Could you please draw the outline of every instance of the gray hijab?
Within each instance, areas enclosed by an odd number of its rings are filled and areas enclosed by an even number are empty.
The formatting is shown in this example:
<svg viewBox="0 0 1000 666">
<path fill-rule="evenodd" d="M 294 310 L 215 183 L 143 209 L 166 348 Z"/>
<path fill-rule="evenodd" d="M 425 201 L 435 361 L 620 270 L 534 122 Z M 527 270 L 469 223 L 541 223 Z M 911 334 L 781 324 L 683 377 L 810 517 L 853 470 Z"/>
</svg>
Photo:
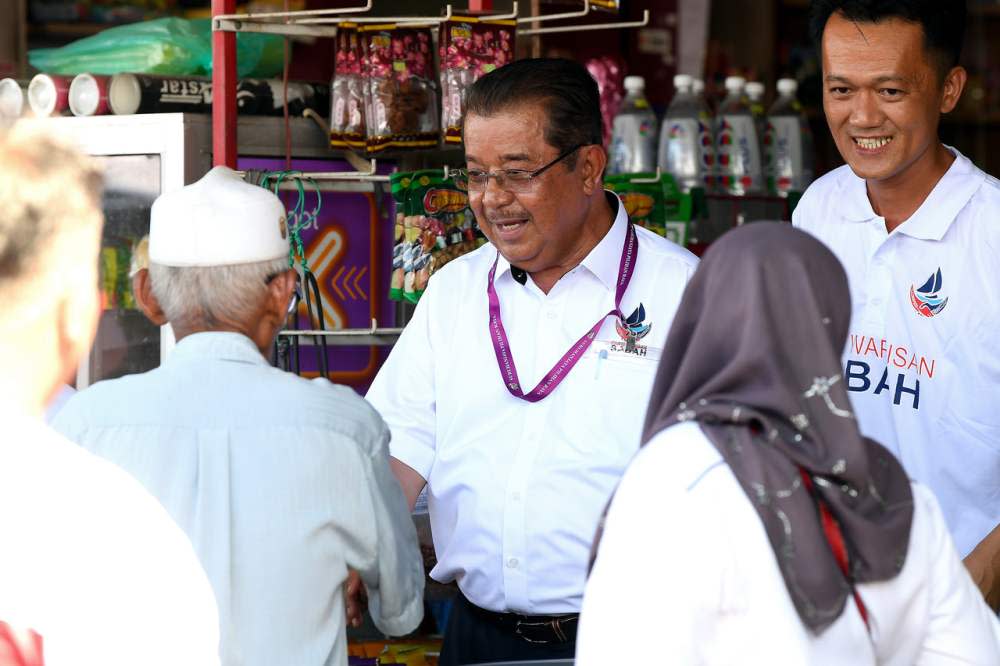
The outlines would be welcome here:
<svg viewBox="0 0 1000 666">
<path fill-rule="evenodd" d="M 842 612 L 855 583 L 887 580 L 898 574 L 906 557 L 913 510 L 911 486 L 899 462 L 881 445 L 862 436 L 852 412 L 841 371 L 840 355 L 847 337 L 851 311 L 847 279 L 837 259 L 817 240 L 785 224 L 754 223 L 727 233 L 709 249 L 686 290 L 667 339 L 649 405 L 642 443 L 680 421 L 696 421 L 732 470 L 763 523 L 794 606 L 805 625 L 818 634 L 828 627 Z M 818 511 L 822 502 L 838 523 L 847 549 L 849 573 L 844 576 L 825 535 Z M 813 482 L 811 492 L 803 481 L 803 470 Z"/>
</svg>

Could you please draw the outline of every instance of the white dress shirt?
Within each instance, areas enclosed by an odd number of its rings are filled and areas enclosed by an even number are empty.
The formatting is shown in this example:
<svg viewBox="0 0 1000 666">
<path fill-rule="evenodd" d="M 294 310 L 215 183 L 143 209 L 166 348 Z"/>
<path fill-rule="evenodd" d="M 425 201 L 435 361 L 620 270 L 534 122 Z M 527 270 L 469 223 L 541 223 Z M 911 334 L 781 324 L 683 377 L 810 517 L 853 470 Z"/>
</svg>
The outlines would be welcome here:
<svg viewBox="0 0 1000 666">
<path fill-rule="evenodd" d="M 430 576 L 441 582 L 456 580 L 465 597 L 482 608 L 531 614 L 559 614 L 579 611 L 589 551 L 599 516 L 627 463 L 637 449 L 648 398 L 662 346 L 684 288 L 697 264 L 693 254 L 639 227 L 637 265 L 621 306 L 626 317 L 643 304 L 650 330 L 634 353 L 627 353 L 612 316 L 606 319 L 594 343 L 554 392 L 534 405 L 514 397 L 505 389 L 488 329 L 487 276 L 498 252 L 491 244 L 451 262 L 433 277 L 414 314 L 367 395 L 392 429 L 391 454 L 428 480 L 428 502 L 437 563 Z M 616 282 L 628 224 L 623 206 L 612 196 L 616 218 L 609 232 L 578 266 L 560 279 L 546 296 L 529 277 L 523 285 L 513 278 L 510 264 L 500 257 L 495 284 L 512 353 L 523 388 L 532 389 L 583 334 L 614 306 Z"/>
<path fill-rule="evenodd" d="M 1000 665 L 1000 626 L 960 561 L 932 493 L 914 483 L 914 515 L 906 561 L 900 574 L 888 581 L 858 584 L 857 590 L 869 613 L 870 636 L 852 598 L 848 598 L 843 614 L 819 636 L 810 632 L 797 615 L 760 517 L 722 457 L 694 422 L 665 429 L 645 446 L 628 469 L 612 501 L 594 568 L 587 584 L 577 642 L 576 666 L 645 663 L 723 665 L 742 664 L 877 665 L 894 666 L 961 664 L 981 666 Z"/>
<path fill-rule="evenodd" d="M 211 587 L 187 538 L 152 496 L 120 469 L 80 449 L 37 421 L 0 410 L 3 435 L 0 444 L 0 620 L 19 630 L 31 629 L 41 636 L 46 666 L 210 666 L 219 664 L 219 620 Z"/>
<path fill-rule="evenodd" d="M 901 461 L 910 476 L 929 487 L 938 498 L 960 554 L 967 555 L 1000 521 L 1000 184 L 952 148 L 957 158 L 917 211 L 890 234 L 868 199 L 865 182 L 844 165 L 810 185 L 794 213 L 794 224 L 825 242 L 843 264 L 849 279 L 854 312 L 844 357 L 847 385 L 863 433 L 887 446 Z M 941 306 L 928 317 L 917 311 L 922 301 Z"/>
<path fill-rule="evenodd" d="M 401 490 L 388 465 L 388 430 L 373 409 L 351 390 L 322 380 L 309 381 L 270 367 L 250 339 L 236 333 L 200 333 L 183 338 L 163 366 L 147 373 L 99 383 L 72 398 L 56 418 L 55 426 L 93 452 L 120 465 L 148 487 L 190 537 L 214 587 L 220 610 L 224 664 L 347 664 L 343 587 L 350 567 L 360 573 L 368 588 L 370 613 L 379 629 L 398 636 L 414 630 L 422 619 L 424 575 L 414 527 Z"/>
</svg>

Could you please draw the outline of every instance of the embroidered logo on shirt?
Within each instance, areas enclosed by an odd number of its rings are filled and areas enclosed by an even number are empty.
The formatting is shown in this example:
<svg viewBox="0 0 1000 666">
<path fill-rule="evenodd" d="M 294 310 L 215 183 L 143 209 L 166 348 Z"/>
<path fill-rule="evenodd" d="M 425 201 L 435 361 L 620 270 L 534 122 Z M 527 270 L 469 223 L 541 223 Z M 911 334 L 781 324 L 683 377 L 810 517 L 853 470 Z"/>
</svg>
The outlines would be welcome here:
<svg viewBox="0 0 1000 666">
<path fill-rule="evenodd" d="M 616 329 L 619 335 L 626 343 L 625 351 L 628 353 L 637 353 L 637 341 L 641 339 L 647 335 L 651 329 L 651 324 L 646 324 L 644 320 L 646 316 L 644 307 L 641 302 L 638 307 L 625 319 L 616 321 Z"/>
<path fill-rule="evenodd" d="M 910 301 L 917 313 L 924 317 L 932 317 L 943 311 L 949 299 L 940 294 L 943 284 L 941 268 L 938 268 L 937 272 L 931 275 L 921 287 L 917 288 L 911 285 L 910 294 Z"/>
</svg>

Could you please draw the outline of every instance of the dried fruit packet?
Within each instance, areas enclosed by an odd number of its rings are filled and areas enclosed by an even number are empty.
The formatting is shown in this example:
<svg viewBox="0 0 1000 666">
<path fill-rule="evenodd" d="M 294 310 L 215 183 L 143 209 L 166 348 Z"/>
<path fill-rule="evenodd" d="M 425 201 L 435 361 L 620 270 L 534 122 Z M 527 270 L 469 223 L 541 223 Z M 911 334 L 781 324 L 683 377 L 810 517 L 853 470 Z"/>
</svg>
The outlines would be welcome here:
<svg viewBox="0 0 1000 666">
<path fill-rule="evenodd" d="M 436 76 L 430 28 L 403 28 L 392 25 L 360 27 L 365 57 L 366 147 L 370 154 L 390 148 L 416 148 L 438 146 L 440 138 Z"/>
<path fill-rule="evenodd" d="M 442 123 L 445 143 L 461 143 L 462 121 L 465 110 L 465 99 L 468 88 L 481 76 L 512 61 L 515 56 L 514 46 L 516 21 L 510 20 L 485 20 L 472 17 L 456 17 L 442 25 L 439 52 L 442 71 L 441 83 L 442 93 Z"/>
<path fill-rule="evenodd" d="M 337 46 L 334 77 L 331 83 L 331 94 L 330 143 L 333 148 L 365 148 L 367 139 L 365 117 L 365 80 L 362 73 L 363 54 L 358 31 L 355 24 L 344 23 L 339 26 L 337 34 Z"/>
</svg>

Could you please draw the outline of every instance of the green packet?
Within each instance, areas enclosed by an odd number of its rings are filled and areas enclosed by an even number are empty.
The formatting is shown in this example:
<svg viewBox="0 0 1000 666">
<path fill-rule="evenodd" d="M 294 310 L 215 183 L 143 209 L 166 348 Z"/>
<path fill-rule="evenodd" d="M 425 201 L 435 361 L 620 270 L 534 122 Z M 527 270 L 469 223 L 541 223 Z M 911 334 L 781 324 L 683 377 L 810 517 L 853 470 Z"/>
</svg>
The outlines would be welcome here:
<svg viewBox="0 0 1000 666">
<path fill-rule="evenodd" d="M 395 301 L 403 301 L 404 272 L 403 267 L 404 254 L 406 249 L 404 234 L 406 217 L 409 213 L 409 189 L 412 182 L 412 172 L 395 172 L 390 175 L 390 191 L 395 205 L 392 264 L 389 292 L 389 299 Z"/>
<path fill-rule="evenodd" d="M 623 203 L 631 221 L 683 246 L 687 243 L 687 233 L 692 211 L 691 197 L 681 192 L 671 174 L 661 174 L 658 180 L 655 173 L 634 173 L 608 176 L 605 181 L 606 188 L 617 193 Z"/>
</svg>

